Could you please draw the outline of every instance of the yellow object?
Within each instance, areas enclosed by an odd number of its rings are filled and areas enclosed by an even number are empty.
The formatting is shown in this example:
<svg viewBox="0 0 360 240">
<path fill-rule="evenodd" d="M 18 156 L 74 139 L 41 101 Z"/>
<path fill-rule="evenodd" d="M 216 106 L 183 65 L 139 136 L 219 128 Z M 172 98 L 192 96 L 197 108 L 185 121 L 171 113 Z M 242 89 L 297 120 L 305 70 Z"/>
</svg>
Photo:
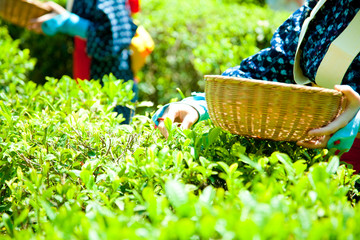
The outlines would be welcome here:
<svg viewBox="0 0 360 240">
<path fill-rule="evenodd" d="M 143 67 L 146 61 L 147 56 L 152 52 L 155 46 L 154 42 L 152 38 L 148 32 L 146 31 L 144 27 L 140 25 L 137 29 L 135 36 L 133 37 L 130 45 L 131 55 L 131 67 L 135 77 L 137 73 L 137 72 Z"/>
</svg>

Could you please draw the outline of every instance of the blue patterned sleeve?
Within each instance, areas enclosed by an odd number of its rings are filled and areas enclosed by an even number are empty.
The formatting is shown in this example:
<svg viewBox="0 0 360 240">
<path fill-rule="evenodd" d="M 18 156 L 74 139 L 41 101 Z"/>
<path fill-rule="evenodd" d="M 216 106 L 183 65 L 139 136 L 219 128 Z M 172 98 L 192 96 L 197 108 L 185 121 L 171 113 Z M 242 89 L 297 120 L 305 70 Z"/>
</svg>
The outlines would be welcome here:
<svg viewBox="0 0 360 240">
<path fill-rule="evenodd" d="M 88 47 L 87 48 L 88 54 L 92 57 L 99 59 L 103 59 L 119 55 L 123 49 L 127 48 L 130 44 L 132 39 L 135 34 L 137 27 L 133 22 L 128 10 L 125 4 L 125 0 L 98 0 L 95 7 L 92 23 L 89 28 L 87 34 Z"/>
<path fill-rule="evenodd" d="M 314 0 L 309 0 L 289 17 L 275 32 L 271 41 L 271 46 L 243 60 L 238 66 L 227 69 L 222 75 L 225 76 L 230 76 L 279 82 L 294 83 L 293 76 L 293 71 L 294 59 L 302 23 L 308 15 L 315 2 Z"/>
</svg>

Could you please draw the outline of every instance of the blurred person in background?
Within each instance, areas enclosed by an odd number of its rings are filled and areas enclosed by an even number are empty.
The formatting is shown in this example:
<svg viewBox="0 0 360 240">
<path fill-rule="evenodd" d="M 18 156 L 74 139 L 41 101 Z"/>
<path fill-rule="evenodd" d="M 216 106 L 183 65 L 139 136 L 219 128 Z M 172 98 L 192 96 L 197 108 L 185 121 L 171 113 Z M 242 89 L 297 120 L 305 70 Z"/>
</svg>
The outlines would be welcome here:
<svg viewBox="0 0 360 240">
<path fill-rule="evenodd" d="M 131 41 L 135 34 L 137 29 L 137 25 L 133 21 L 131 14 L 139 11 L 139 0 L 68 0 L 66 9 L 54 2 L 49 1 L 45 3 L 52 9 L 52 12 L 32 20 L 27 29 L 40 33 L 43 33 L 50 36 L 60 33 L 69 35 L 74 37 L 73 68 L 73 78 L 76 79 L 88 80 L 93 79 L 102 81 L 102 77 L 111 73 L 117 78 L 125 81 L 134 80 L 134 75 L 131 69 L 130 52 L 129 48 Z M 129 123 L 134 111 L 124 106 L 116 106 L 114 111 L 121 115 L 125 118 L 124 125 Z M 133 103 L 137 100 L 138 90 L 136 81 L 134 82 L 133 89 L 135 96 L 132 100 Z"/>
</svg>

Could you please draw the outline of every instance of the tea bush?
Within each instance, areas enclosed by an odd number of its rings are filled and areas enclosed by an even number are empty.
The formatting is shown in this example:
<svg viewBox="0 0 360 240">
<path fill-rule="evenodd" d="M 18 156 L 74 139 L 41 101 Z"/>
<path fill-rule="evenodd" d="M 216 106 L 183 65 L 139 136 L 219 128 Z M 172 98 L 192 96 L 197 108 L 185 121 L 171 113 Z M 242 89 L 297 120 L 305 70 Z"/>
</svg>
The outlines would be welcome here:
<svg viewBox="0 0 360 240">
<path fill-rule="evenodd" d="M 13 41 L 8 32 L 6 28 L 0 27 L 0 82 L 1 88 L 8 88 L 9 84 L 14 82 L 17 83 L 26 81 L 28 78 L 28 73 L 34 68 L 35 60 L 30 58 L 30 53 L 28 49 L 22 50 L 19 47 L 19 41 Z"/>
<path fill-rule="evenodd" d="M 141 12 L 135 16 L 146 28 L 152 36 L 156 44 L 155 50 L 150 56 L 148 63 L 140 74 L 141 82 L 139 86 L 140 90 L 140 99 L 153 102 L 155 106 L 168 102 L 173 98 L 179 98 L 176 88 L 180 88 L 187 96 L 193 91 L 203 91 L 204 84 L 203 79 L 204 74 L 220 74 L 229 67 L 238 65 L 242 59 L 255 53 L 260 49 L 268 46 L 273 32 L 290 14 L 286 12 L 275 12 L 270 9 L 250 4 L 227 3 L 214 0 L 203 2 L 199 1 L 165 0 L 148 0 L 141 2 Z M 15 39 L 20 39 L 20 46 L 24 49 L 30 49 L 31 56 L 38 60 L 35 69 L 30 72 L 30 79 L 37 83 L 44 83 L 45 75 L 59 78 L 63 75 L 72 75 L 72 60 L 71 53 L 73 49 L 72 39 L 64 35 L 49 36 L 39 35 L 11 25 L 6 25 L 9 29 L 11 36 Z M 57 1 L 64 6 L 65 1 Z"/>
<path fill-rule="evenodd" d="M 142 80 L 139 86 L 141 90 L 140 95 L 141 99 L 153 101 L 155 105 L 165 103 L 178 96 L 175 88 L 180 88 L 187 96 L 193 91 L 204 91 L 204 85 L 203 76 L 207 74 L 220 74 L 229 67 L 239 65 L 242 59 L 251 55 L 263 48 L 269 46 L 270 40 L 275 29 L 289 16 L 288 12 L 275 12 L 270 9 L 250 4 L 241 5 L 234 3 L 225 4 L 214 0 L 204 2 L 200 1 L 168 1 L 164 0 L 158 1 L 142 1 L 142 11 L 137 17 L 153 37 L 156 45 L 154 51 L 151 55 L 148 63 L 143 70 Z"/>
<path fill-rule="evenodd" d="M 266 3 L 266 1 L 264 0 L 218 0 L 218 2 L 229 3 L 247 4 L 252 3 L 250 4 L 255 4 L 260 6 L 264 6 Z"/>
<path fill-rule="evenodd" d="M 232 135 L 215 127 L 208 121 L 199 123 L 192 129 L 183 131 L 166 119 L 165 123 L 170 136 L 167 141 L 153 126 L 149 114 L 136 115 L 130 125 L 121 125 L 123 118 L 113 113 L 113 106 L 120 104 L 132 106 L 130 100 L 133 96 L 131 82 L 124 83 L 111 75 L 103 77 L 104 87 L 95 81 L 76 82 L 66 75 L 59 80 L 49 76 L 43 86 L 27 80 L 27 74 L 34 66 L 34 60 L 30 58 L 28 50 L 20 50 L 18 41 L 13 41 L 4 28 L 0 28 L 0 129 L 0 239 L 7 239 L 343 239 L 356 239 L 360 232 L 357 225 L 360 220 L 359 194 L 356 186 L 359 177 L 334 154 L 333 150 L 310 150 L 298 147 L 294 143 L 266 141 Z"/>
<path fill-rule="evenodd" d="M 46 76 L 50 76 L 58 78 L 64 75 L 72 76 L 72 61 L 73 41 L 71 37 L 64 35 L 48 36 L 41 34 L 36 34 L 13 25 L 9 25 L 8 28 L 13 39 L 19 39 L 21 49 L 29 49 L 31 56 L 36 59 L 36 64 L 34 69 L 29 74 L 29 79 L 39 84 L 44 84 L 46 80 Z"/>
<path fill-rule="evenodd" d="M 10 34 L 13 39 L 18 39 L 21 49 L 29 49 L 32 57 L 36 59 L 36 64 L 34 69 L 29 72 L 29 78 L 33 81 L 39 84 L 45 83 L 45 77 L 48 76 L 59 78 L 64 75 L 72 75 L 72 61 L 73 41 L 71 37 L 65 35 L 47 36 L 43 34 L 38 34 L 28 31 L 22 28 L 0 20 L 0 26 L 2 25 L 7 27 Z M 51 0 L 65 6 L 66 4 L 66 0 Z M 43 2 L 47 0 L 39 0 Z"/>
<path fill-rule="evenodd" d="M 78 83 L 66 76 L 59 80 L 49 77 L 45 85 L 37 85 L 30 81 L 21 84 L 12 83 L 7 91 L 1 90 L 0 95 L 0 202 L 0 231 L 4 239 L 202 239 L 233 239 L 266 238 L 283 239 L 355 238 L 359 232 L 357 225 L 360 211 L 357 201 L 358 194 L 355 184 L 358 177 L 328 150 L 307 150 L 290 143 L 255 140 L 232 135 L 212 126 L 210 122 L 202 122 L 190 130 L 181 130 L 166 119 L 166 124 L 171 136 L 166 141 L 153 126 L 148 115 L 136 115 L 131 125 L 120 125 L 121 117 L 116 118 L 111 105 L 131 103 L 131 83 L 123 83 L 110 76 L 104 78 L 105 85 L 103 89 L 97 81 L 86 81 Z"/>
<path fill-rule="evenodd" d="M 12 79 L 20 81 L 9 81 L 0 91 L 0 223 L 1 239 L 177 239 L 233 239 L 266 238 L 283 239 L 355 238 L 359 233 L 357 226 L 359 220 L 358 190 L 354 187 L 359 175 L 354 175 L 350 166 L 340 165 L 338 157 L 328 150 L 309 150 L 297 147 L 293 143 L 264 141 L 231 135 L 212 126 L 210 122 L 202 122 L 190 130 L 181 130 L 166 119 L 165 123 L 171 135 L 166 141 L 153 126 L 148 115 L 136 115 L 131 125 L 120 125 L 122 117 L 115 117 L 112 107 L 118 104 L 130 104 L 132 82 L 125 83 L 105 75 L 103 88 L 95 81 L 76 82 L 65 75 L 62 79 L 48 78 L 44 85 L 37 85 L 31 81 L 24 81 L 23 76 L 32 66 L 30 58 L 2 31 L 5 40 L 0 46 L 0 52 L 16 57 L 23 56 L 7 69 L 2 69 L 2 73 L 12 70 Z M 10 59 L 0 58 L 3 63 Z"/>
</svg>

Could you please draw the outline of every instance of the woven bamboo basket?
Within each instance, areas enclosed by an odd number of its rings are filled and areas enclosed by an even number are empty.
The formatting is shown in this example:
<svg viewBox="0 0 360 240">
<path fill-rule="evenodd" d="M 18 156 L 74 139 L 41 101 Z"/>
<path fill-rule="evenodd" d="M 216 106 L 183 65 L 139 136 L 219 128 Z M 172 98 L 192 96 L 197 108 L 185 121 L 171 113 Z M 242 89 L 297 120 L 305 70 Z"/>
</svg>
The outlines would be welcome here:
<svg viewBox="0 0 360 240">
<path fill-rule="evenodd" d="M 346 99 L 341 92 L 334 90 L 315 87 L 247 79 L 214 75 L 207 75 L 205 78 L 205 86 L 206 100 L 210 117 L 213 123 L 217 126 L 234 134 L 258 138 L 280 141 L 289 141 L 308 140 L 315 139 L 306 133 L 310 130 L 325 126 L 337 117 L 344 109 L 346 105 Z"/>
<path fill-rule="evenodd" d="M 48 13 L 52 10 L 43 3 L 37 0 L 0 0 L 0 17 L 5 20 L 19 26 L 24 27 L 29 23 L 30 19 L 36 18 Z"/>
</svg>

